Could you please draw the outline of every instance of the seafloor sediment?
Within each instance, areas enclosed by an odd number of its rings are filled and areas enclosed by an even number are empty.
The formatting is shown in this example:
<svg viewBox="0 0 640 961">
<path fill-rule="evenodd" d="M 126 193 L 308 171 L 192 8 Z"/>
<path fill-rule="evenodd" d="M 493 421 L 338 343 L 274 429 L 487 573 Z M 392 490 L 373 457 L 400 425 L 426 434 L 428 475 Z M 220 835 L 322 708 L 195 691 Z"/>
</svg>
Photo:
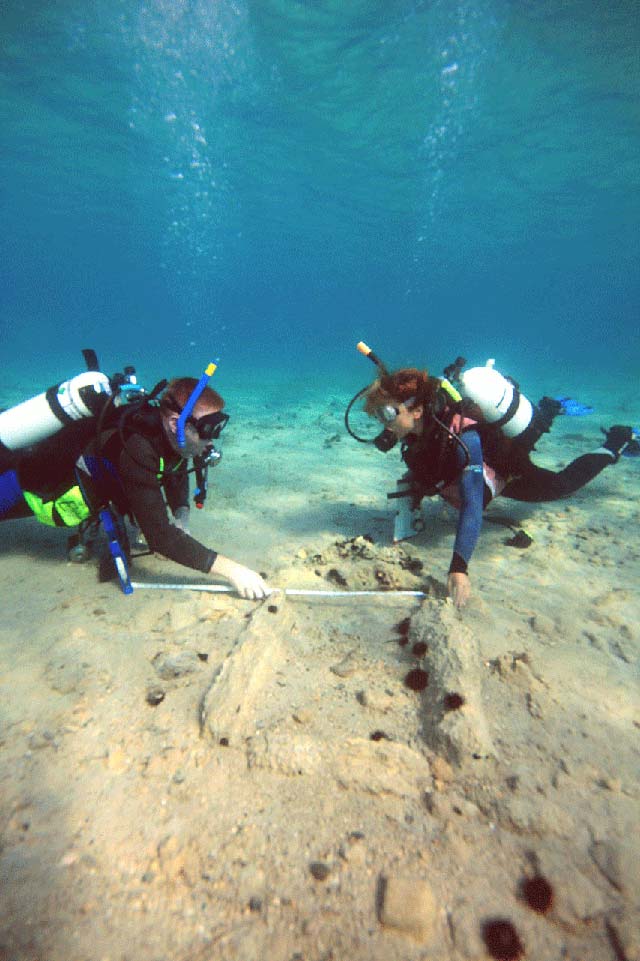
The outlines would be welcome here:
<svg viewBox="0 0 640 961">
<path fill-rule="evenodd" d="M 638 811 L 638 547 L 637 461 L 623 460 L 568 502 L 536 506 L 496 503 L 472 563 L 473 600 L 460 614 L 444 596 L 455 519 L 446 507 L 427 505 L 427 531 L 410 544 L 390 545 L 390 511 L 384 499 L 399 465 L 348 443 L 339 426 L 341 397 L 321 407 L 302 404 L 295 421 L 273 409 L 257 418 L 248 408 L 228 437 L 206 510 L 192 520 L 200 538 L 266 573 L 273 585 L 329 590 L 424 589 L 425 599 L 271 597 L 260 605 L 227 596 L 137 591 L 130 599 L 96 580 L 94 567 L 65 564 L 64 533 L 21 521 L 0 526 L 1 661 L 0 793 L 2 814 L 0 956 L 5 961 L 264 959 L 271 961 L 414 961 L 526 957 L 542 961 L 633 961 L 640 958 Z M 561 422 L 544 442 L 544 462 L 551 467 L 599 442 L 589 421 Z M 143 558 L 134 565 L 139 580 L 204 580 L 157 558 Z M 531 534 L 529 548 L 508 546 L 510 524 Z"/>
</svg>

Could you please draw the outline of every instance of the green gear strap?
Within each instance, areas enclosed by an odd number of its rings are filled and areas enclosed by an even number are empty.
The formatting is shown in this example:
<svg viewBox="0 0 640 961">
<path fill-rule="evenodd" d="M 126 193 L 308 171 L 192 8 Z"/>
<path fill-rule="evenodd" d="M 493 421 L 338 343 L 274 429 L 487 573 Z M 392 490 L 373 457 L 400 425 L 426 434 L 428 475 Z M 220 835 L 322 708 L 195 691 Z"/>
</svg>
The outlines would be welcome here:
<svg viewBox="0 0 640 961">
<path fill-rule="evenodd" d="M 446 378 L 445 378 L 440 381 L 440 385 L 443 390 L 448 394 L 450 398 L 456 402 L 463 400 L 461 395 Z"/>
<path fill-rule="evenodd" d="M 76 485 L 54 500 L 45 502 L 37 495 L 27 491 L 23 492 L 26 503 L 38 521 L 48 526 L 76 526 L 88 517 L 91 513 L 82 495 L 80 488 Z"/>
<path fill-rule="evenodd" d="M 163 476 L 165 472 L 164 459 L 161 455 L 159 461 L 159 470 L 156 476 L 158 481 L 162 481 Z M 181 458 L 170 470 L 169 472 L 172 473 L 176 472 L 181 466 L 184 462 L 184 458 Z"/>
</svg>

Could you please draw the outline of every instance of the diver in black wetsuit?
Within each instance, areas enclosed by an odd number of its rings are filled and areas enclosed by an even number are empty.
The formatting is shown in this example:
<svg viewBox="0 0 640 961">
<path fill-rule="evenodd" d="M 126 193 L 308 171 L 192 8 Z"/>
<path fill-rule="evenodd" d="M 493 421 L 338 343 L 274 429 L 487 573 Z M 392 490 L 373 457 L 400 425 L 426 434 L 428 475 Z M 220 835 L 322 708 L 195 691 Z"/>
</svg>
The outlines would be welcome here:
<svg viewBox="0 0 640 961">
<path fill-rule="evenodd" d="M 96 424 L 87 420 L 66 426 L 64 431 L 25 450 L 2 453 L 0 465 L 0 520 L 31 516 L 55 526 L 73 526 L 93 515 L 103 505 L 112 504 L 122 516 L 128 515 L 140 529 L 150 549 L 182 565 L 229 581 L 242 597 L 263 598 L 269 591 L 259 574 L 201 544 L 188 533 L 189 499 L 188 460 L 205 457 L 228 420 L 220 394 L 205 386 L 185 423 L 181 445 L 178 432 L 179 417 L 198 382 L 191 377 L 171 381 L 157 407 L 145 406 L 128 414 L 125 409 L 118 424 L 106 428 L 96 437 Z"/>
<path fill-rule="evenodd" d="M 376 443 L 381 450 L 388 450 L 399 440 L 403 442 L 402 456 L 410 471 L 405 481 L 415 508 L 423 497 L 438 494 L 460 510 L 448 581 L 449 591 L 457 607 L 463 607 L 472 593 L 467 568 L 480 532 L 483 508 L 498 494 L 520 501 L 533 502 L 551 501 L 570 495 L 592 480 L 607 466 L 617 462 L 625 447 L 635 442 L 632 428 L 618 425 L 609 429 L 602 447 L 579 457 L 558 473 L 532 464 L 529 454 L 531 447 L 519 447 L 517 439 L 509 439 L 492 426 L 482 422 L 472 407 L 450 395 L 451 385 L 416 368 L 405 368 L 391 374 L 385 372 L 365 392 L 365 410 L 383 424 L 384 432 Z M 550 429 L 550 418 L 537 435 Z"/>
</svg>

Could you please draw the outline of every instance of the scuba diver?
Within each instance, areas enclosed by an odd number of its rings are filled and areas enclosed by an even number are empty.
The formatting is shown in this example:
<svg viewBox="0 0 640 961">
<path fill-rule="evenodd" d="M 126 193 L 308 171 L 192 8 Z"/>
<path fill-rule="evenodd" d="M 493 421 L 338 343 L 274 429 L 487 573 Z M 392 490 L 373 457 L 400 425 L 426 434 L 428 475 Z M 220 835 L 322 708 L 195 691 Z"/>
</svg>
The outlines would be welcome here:
<svg viewBox="0 0 640 961">
<path fill-rule="evenodd" d="M 480 533 L 483 509 L 498 495 L 526 502 L 546 502 L 569 496 L 595 478 L 605 467 L 618 461 L 621 454 L 638 455 L 640 446 L 633 428 L 616 424 L 607 430 L 601 447 L 581 456 L 556 473 L 533 464 L 529 456 L 542 434 L 548 432 L 555 415 L 564 412 L 566 399 L 543 398 L 535 408 L 520 392 L 517 385 L 494 369 L 493 364 L 461 372 L 466 360 L 459 358 L 445 370 L 445 378 L 430 377 L 427 371 L 407 367 L 391 373 L 367 346 L 361 342 L 357 348 L 378 366 L 379 377 L 353 397 L 344 416 L 348 432 L 362 443 L 370 440 L 356 434 L 349 425 L 349 414 L 354 403 L 363 397 L 365 413 L 379 421 L 383 429 L 372 441 L 384 453 L 401 441 L 401 454 L 408 470 L 389 497 L 401 498 L 394 534 L 395 541 L 417 534 L 416 517 L 422 498 L 439 495 L 459 511 L 453 554 L 448 574 L 448 590 L 457 608 L 464 607 L 472 592 L 467 568 Z"/>
<path fill-rule="evenodd" d="M 191 569 L 227 580 L 242 597 L 256 599 L 267 596 L 269 589 L 259 574 L 200 543 L 189 534 L 189 459 L 193 459 L 196 481 L 195 504 L 201 507 L 206 496 L 207 468 L 221 457 L 213 444 L 229 420 L 222 397 L 207 384 L 216 366 L 211 363 L 201 378 L 182 378 L 162 382 L 148 395 L 137 386 L 133 367 L 110 379 L 98 371 L 94 352 L 84 351 L 90 370 L 0 414 L 0 520 L 31 516 L 50 526 L 78 527 L 78 533 L 70 541 L 70 558 L 83 559 L 101 523 L 108 538 L 110 555 L 101 566 L 101 580 L 117 574 L 124 593 L 132 592 L 128 574 L 130 552 L 124 517 L 139 529 L 150 550 Z"/>
</svg>

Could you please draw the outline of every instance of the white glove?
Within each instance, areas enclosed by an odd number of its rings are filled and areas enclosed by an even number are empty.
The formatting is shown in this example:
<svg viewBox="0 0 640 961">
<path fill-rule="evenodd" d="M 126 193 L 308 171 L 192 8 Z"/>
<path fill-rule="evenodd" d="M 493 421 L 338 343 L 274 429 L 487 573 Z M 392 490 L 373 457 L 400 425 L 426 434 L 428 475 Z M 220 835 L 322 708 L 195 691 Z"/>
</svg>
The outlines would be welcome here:
<svg viewBox="0 0 640 961">
<path fill-rule="evenodd" d="M 273 592 L 258 573 L 219 554 L 211 569 L 210 573 L 220 576 L 230 582 L 240 596 L 249 599 L 261 599 Z"/>
</svg>

